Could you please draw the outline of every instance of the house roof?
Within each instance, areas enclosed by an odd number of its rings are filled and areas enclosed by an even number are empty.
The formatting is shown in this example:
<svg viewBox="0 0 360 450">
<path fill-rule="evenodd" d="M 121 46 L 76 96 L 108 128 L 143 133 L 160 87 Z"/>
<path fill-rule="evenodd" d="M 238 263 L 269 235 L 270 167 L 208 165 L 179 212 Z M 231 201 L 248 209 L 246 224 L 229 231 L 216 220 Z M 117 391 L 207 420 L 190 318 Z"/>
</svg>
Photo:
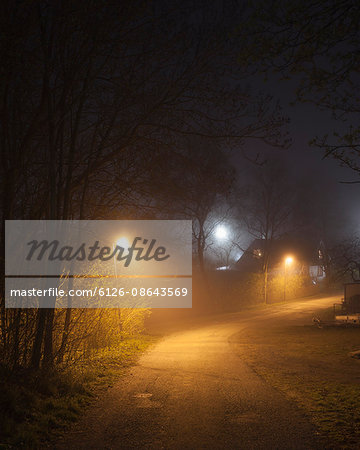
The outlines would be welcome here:
<svg viewBox="0 0 360 450">
<path fill-rule="evenodd" d="M 268 241 L 261 239 L 255 239 L 239 259 L 232 267 L 233 270 L 239 270 L 249 272 L 257 272 L 262 270 L 263 262 L 263 257 L 267 249 L 269 254 L 269 268 L 273 268 L 282 263 L 287 255 L 292 255 L 296 261 L 302 264 L 311 265 L 319 265 L 319 244 L 315 244 L 298 238 L 286 237 L 281 239 Z"/>
</svg>

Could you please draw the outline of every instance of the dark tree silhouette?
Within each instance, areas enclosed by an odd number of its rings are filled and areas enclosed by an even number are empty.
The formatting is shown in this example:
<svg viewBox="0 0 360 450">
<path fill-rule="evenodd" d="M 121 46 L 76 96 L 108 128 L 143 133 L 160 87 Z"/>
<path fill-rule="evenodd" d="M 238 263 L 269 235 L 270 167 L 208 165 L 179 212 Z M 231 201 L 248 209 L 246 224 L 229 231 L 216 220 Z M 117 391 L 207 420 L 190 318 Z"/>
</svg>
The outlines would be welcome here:
<svg viewBox="0 0 360 450">
<path fill-rule="evenodd" d="M 281 73 L 285 79 L 294 78 L 299 81 L 297 89 L 297 97 L 299 101 L 311 103 L 331 112 L 341 125 L 341 131 L 337 132 L 329 131 L 328 135 L 314 138 L 310 143 L 324 151 L 324 158 L 332 157 L 339 161 L 341 165 L 349 168 L 360 176 L 360 130 L 358 116 L 360 109 L 359 91 L 360 87 L 360 30 L 359 26 L 360 16 L 360 4 L 353 0 L 336 1 L 328 0 L 318 2 L 311 0 L 304 1 L 257 2 L 255 7 L 250 13 L 249 28 L 242 27 L 239 31 L 243 43 L 246 38 L 249 45 L 242 45 L 241 60 L 247 60 L 250 67 L 253 63 L 257 68 L 261 67 L 266 72 L 274 70 Z M 358 179 L 349 182 L 360 183 Z"/>
<path fill-rule="evenodd" d="M 0 101 L 1 119 L 0 124 L 2 219 L 81 219 L 138 217 L 143 214 L 142 202 L 150 197 L 156 156 L 168 152 L 166 163 L 170 165 L 177 140 L 189 136 L 205 136 L 239 145 L 247 138 L 262 139 L 276 145 L 283 144 L 281 128 L 285 121 L 271 98 L 256 96 L 240 85 L 241 71 L 229 63 L 229 55 L 236 57 L 224 31 L 223 18 L 217 8 L 204 8 L 205 3 L 194 9 L 193 2 L 179 1 L 157 5 L 151 2 L 85 1 L 39 2 L 5 2 L 5 11 L 0 18 L 3 32 L 0 45 L 1 69 Z M 24 328 L 25 339 L 32 350 L 32 366 L 53 366 L 56 350 L 54 343 L 54 309 L 41 309 L 36 314 L 36 328 Z M 2 342 L 8 354 L 19 355 L 19 327 L 24 327 L 25 312 L 6 310 L 2 296 L 1 308 Z M 70 317 L 64 323 L 66 335 L 70 326 Z"/>
<path fill-rule="evenodd" d="M 292 226 L 291 219 L 293 210 L 294 190 L 290 183 L 284 167 L 274 164 L 268 164 L 258 167 L 254 172 L 254 179 L 251 185 L 247 189 L 247 197 L 241 201 L 240 214 L 243 219 L 250 234 L 256 239 L 261 239 L 264 244 L 258 257 L 262 262 L 262 271 L 264 275 L 264 302 L 267 303 L 268 289 L 268 272 L 270 257 L 271 259 L 273 241 L 282 237 L 285 233 L 290 231 Z"/>
</svg>

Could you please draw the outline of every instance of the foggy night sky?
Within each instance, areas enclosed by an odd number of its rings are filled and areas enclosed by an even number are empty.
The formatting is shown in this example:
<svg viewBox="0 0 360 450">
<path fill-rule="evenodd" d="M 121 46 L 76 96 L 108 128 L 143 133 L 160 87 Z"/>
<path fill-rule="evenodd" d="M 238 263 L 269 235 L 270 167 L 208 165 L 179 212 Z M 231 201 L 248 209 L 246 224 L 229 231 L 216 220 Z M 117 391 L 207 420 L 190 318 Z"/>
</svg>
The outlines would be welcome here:
<svg viewBox="0 0 360 450">
<path fill-rule="evenodd" d="M 331 205 L 332 210 L 333 226 L 346 234 L 360 233 L 360 210 L 358 203 L 360 184 L 342 184 L 341 181 L 355 181 L 356 173 L 349 169 L 340 166 L 339 161 L 331 158 L 323 159 L 324 150 L 309 145 L 309 141 L 316 137 L 322 137 L 327 134 L 331 143 L 333 132 L 347 130 L 349 124 L 333 119 L 329 110 L 325 111 L 314 105 L 297 102 L 291 105 L 296 99 L 296 90 L 300 75 L 291 75 L 291 80 L 282 80 L 279 75 L 268 75 L 268 81 L 264 81 L 264 74 L 260 73 L 256 76 L 251 76 L 243 82 L 251 87 L 255 95 L 260 92 L 271 95 L 274 99 L 279 101 L 284 115 L 290 119 L 290 123 L 285 127 L 292 142 L 290 148 L 286 149 L 275 148 L 256 140 L 250 140 L 244 143 L 244 150 L 249 155 L 253 155 L 258 152 L 269 160 L 273 158 L 283 160 L 294 180 L 298 180 L 300 184 L 307 180 L 314 186 L 320 196 Z M 239 2 L 225 3 L 221 1 L 211 4 L 224 14 L 223 26 L 225 30 L 236 30 L 246 17 L 243 9 L 245 2 L 239 9 Z M 239 152 L 234 149 L 232 160 L 236 166 L 239 180 L 248 171 L 250 163 L 244 161 Z M 235 59 L 231 64 L 237 64 Z M 235 46 L 240 44 L 236 41 Z"/>
<path fill-rule="evenodd" d="M 249 152 L 260 151 L 267 159 L 278 158 L 284 161 L 294 179 L 301 181 L 308 179 L 312 180 L 323 198 L 329 200 L 333 205 L 335 213 L 339 220 L 339 226 L 345 220 L 353 231 L 357 232 L 360 227 L 360 210 L 358 206 L 358 201 L 360 185 L 356 184 L 342 184 L 341 181 L 352 181 L 357 177 L 351 170 L 340 166 L 339 161 L 329 158 L 323 159 L 323 150 L 310 146 L 308 142 L 316 136 L 320 137 L 328 134 L 330 138 L 334 131 L 346 129 L 347 125 L 333 119 L 329 111 L 324 111 L 314 105 L 297 102 L 293 105 L 291 104 L 295 99 L 296 80 L 275 79 L 264 81 L 260 75 L 259 79 L 250 81 L 255 89 L 272 95 L 274 99 L 278 99 L 285 115 L 291 120 L 287 127 L 292 143 L 288 149 L 278 149 L 260 142 L 246 142 L 244 148 Z M 244 161 L 236 158 L 235 163 L 239 168 L 244 167 Z"/>
</svg>

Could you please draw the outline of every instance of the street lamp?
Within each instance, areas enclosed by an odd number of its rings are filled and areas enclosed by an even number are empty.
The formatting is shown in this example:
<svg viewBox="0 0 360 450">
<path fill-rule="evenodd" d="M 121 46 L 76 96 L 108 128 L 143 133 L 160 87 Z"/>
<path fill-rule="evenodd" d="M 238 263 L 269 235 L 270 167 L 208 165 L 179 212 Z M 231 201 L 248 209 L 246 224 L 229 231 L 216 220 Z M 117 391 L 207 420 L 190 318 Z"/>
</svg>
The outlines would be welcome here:
<svg viewBox="0 0 360 450">
<path fill-rule="evenodd" d="M 286 281 L 287 269 L 293 262 L 293 257 L 289 256 L 287 256 L 284 261 L 284 302 L 286 299 Z"/>
<path fill-rule="evenodd" d="M 127 238 L 125 237 L 120 237 L 113 245 L 113 247 L 114 251 L 117 246 L 121 247 L 128 250 L 128 249 L 130 246 L 130 244 Z M 115 276 L 117 276 L 117 270 L 116 259 L 116 255 L 114 252 L 114 270 Z"/>
<path fill-rule="evenodd" d="M 228 239 L 229 233 L 229 232 L 226 226 L 223 225 L 219 225 L 215 228 L 215 232 L 214 233 L 216 238 L 221 241 L 221 240 L 225 240 Z"/>
</svg>

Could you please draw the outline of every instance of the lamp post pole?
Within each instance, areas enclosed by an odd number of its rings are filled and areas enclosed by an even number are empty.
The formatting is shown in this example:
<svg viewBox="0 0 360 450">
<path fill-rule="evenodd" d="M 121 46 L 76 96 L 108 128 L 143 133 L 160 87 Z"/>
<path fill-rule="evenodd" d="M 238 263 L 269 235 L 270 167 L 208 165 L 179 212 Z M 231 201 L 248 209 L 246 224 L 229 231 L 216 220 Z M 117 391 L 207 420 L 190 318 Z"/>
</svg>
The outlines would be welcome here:
<svg viewBox="0 0 360 450">
<path fill-rule="evenodd" d="M 286 300 L 286 281 L 287 271 L 287 267 L 292 264 L 293 260 L 293 258 L 289 256 L 285 258 L 284 263 L 284 289 L 283 298 L 285 302 Z"/>
<path fill-rule="evenodd" d="M 283 299 L 285 303 L 286 297 L 286 276 L 287 270 L 286 272 L 287 264 L 285 259 L 284 266 L 284 286 Z"/>
</svg>

